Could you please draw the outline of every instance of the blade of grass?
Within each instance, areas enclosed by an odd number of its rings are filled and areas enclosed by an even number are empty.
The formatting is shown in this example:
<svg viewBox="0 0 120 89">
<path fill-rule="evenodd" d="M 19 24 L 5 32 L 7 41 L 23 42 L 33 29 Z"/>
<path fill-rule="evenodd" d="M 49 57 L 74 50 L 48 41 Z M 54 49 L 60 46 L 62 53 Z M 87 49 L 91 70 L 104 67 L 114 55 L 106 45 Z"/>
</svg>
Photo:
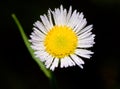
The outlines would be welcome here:
<svg viewBox="0 0 120 89">
<path fill-rule="evenodd" d="M 52 76 L 52 72 L 50 70 L 46 69 L 42 62 L 37 58 L 34 56 L 34 50 L 30 47 L 31 45 L 29 41 L 28 42 L 28 37 L 26 35 L 20 23 L 15 14 L 12 14 L 12 17 L 16 24 L 19 30 L 23 40 L 29 52 L 34 60 L 36 61 L 40 68 L 49 79 L 51 80 Z"/>
</svg>

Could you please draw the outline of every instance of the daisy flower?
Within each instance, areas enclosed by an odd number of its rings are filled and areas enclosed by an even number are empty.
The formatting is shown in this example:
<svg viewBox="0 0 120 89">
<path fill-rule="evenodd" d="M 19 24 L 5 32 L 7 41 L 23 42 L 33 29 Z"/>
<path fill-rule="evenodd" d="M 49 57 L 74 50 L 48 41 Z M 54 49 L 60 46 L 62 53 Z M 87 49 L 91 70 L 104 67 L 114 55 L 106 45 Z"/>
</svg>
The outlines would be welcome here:
<svg viewBox="0 0 120 89">
<path fill-rule="evenodd" d="M 93 53 L 89 50 L 87 49 L 91 47 L 92 47 L 95 42 L 94 43 L 94 39 L 95 35 L 90 31 L 93 29 L 93 25 L 90 25 L 86 26 L 87 22 L 82 12 L 80 13 L 75 10 L 72 13 L 72 8 L 70 5 L 68 12 L 66 8 L 65 10 L 61 4 L 60 8 L 55 8 L 55 10 L 53 11 L 49 9 L 48 12 L 48 14 L 40 15 L 40 22 L 39 20 L 34 23 L 33 31 L 30 36 L 31 39 L 30 40 L 32 49 L 35 51 L 34 53 L 37 58 L 38 58 L 45 64 L 46 68 L 48 68 L 53 71 L 54 71 L 56 67 L 60 66 L 60 68 L 78 65 L 79 67 L 83 68 L 84 60 L 83 62 L 82 58 L 87 58 L 89 59 Z"/>
</svg>

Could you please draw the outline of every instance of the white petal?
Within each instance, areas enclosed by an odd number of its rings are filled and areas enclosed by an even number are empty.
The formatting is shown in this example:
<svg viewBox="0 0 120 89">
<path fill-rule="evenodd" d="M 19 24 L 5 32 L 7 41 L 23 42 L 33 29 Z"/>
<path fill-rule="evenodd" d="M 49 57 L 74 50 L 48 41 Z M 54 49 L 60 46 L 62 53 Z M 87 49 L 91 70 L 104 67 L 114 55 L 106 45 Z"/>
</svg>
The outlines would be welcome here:
<svg viewBox="0 0 120 89">
<path fill-rule="evenodd" d="M 81 21 L 81 22 L 76 30 L 77 35 L 79 31 L 80 31 L 86 26 L 87 22 L 85 18 Z"/>
<path fill-rule="evenodd" d="M 89 25 L 87 26 L 78 33 L 79 34 L 83 33 L 87 31 L 90 32 L 92 29 L 93 25 Z"/>
<path fill-rule="evenodd" d="M 65 19 L 63 7 L 61 4 L 60 9 L 60 23 L 61 25 L 65 25 Z"/>
<path fill-rule="evenodd" d="M 69 66 L 75 66 L 75 64 L 73 60 L 69 57 L 66 57 L 66 58 L 68 62 Z"/>
<path fill-rule="evenodd" d="M 30 42 L 36 42 L 34 43 L 39 42 L 43 41 L 44 40 L 36 36 L 30 35 L 31 39 Z"/>
<path fill-rule="evenodd" d="M 54 15 L 55 17 L 55 19 L 54 19 L 56 23 L 54 24 L 59 25 L 61 25 L 61 16 L 60 9 L 55 9 Z"/>
<path fill-rule="evenodd" d="M 81 22 L 81 18 L 78 17 L 81 15 L 82 15 L 82 13 L 78 14 L 80 13 L 78 12 L 75 17 L 74 21 L 72 25 L 73 25 L 72 28 L 73 26 L 73 31 L 76 31 L 76 29 L 79 25 Z"/>
<path fill-rule="evenodd" d="M 88 48 L 93 47 L 93 44 L 78 44 L 78 46 L 76 47 L 81 48 Z"/>
<path fill-rule="evenodd" d="M 92 34 L 92 32 L 90 32 L 89 30 L 81 34 L 79 34 L 79 37 L 82 38 L 85 36 L 88 36 Z"/>
<path fill-rule="evenodd" d="M 47 31 L 43 24 L 39 21 L 38 21 L 33 24 L 33 25 L 38 28 L 39 28 L 39 30 L 45 34 L 47 33 Z"/>
<path fill-rule="evenodd" d="M 60 58 L 60 66 L 61 68 L 65 67 L 65 61 L 63 57 L 61 60 Z"/>
<path fill-rule="evenodd" d="M 94 37 L 93 39 L 92 38 L 90 39 L 86 39 L 80 40 L 79 39 L 78 44 L 90 45 L 88 44 L 92 45 L 96 42 L 94 42 Z"/>
<path fill-rule="evenodd" d="M 35 40 L 32 39 L 30 40 L 29 41 L 33 44 L 31 45 L 36 45 L 43 44 L 43 41 L 37 40 L 33 39 Z"/>
<path fill-rule="evenodd" d="M 78 39 L 82 41 L 82 40 L 86 40 L 86 41 L 90 40 L 94 40 L 95 39 L 95 35 L 90 32 L 91 33 L 89 33 L 84 36 L 78 36 Z"/>
<path fill-rule="evenodd" d="M 44 25 L 44 26 L 47 30 L 48 32 L 51 28 L 51 25 L 49 21 L 47 16 L 44 14 L 44 16 L 40 16 L 41 19 Z"/>
<path fill-rule="evenodd" d="M 61 68 L 66 67 L 70 66 L 69 65 L 66 57 L 59 60 L 61 60 Z"/>
<path fill-rule="evenodd" d="M 59 59 L 57 58 L 55 58 L 50 68 L 53 72 L 56 66 L 57 67 L 58 67 Z"/>
<path fill-rule="evenodd" d="M 35 35 L 37 35 L 39 37 L 45 37 L 45 34 L 44 34 L 39 30 L 37 28 L 33 27 L 33 28 Z"/>
<path fill-rule="evenodd" d="M 47 57 L 50 55 L 46 52 L 44 51 L 38 51 L 34 52 L 36 56 L 36 57 L 41 58 L 39 59 L 43 62 L 47 60 Z"/>
<path fill-rule="evenodd" d="M 95 39 L 87 39 L 89 40 L 85 39 L 87 40 L 81 40 L 77 43 L 82 44 L 94 44 L 96 42 L 92 41 Z"/>
<path fill-rule="evenodd" d="M 69 20 L 67 25 L 71 27 L 72 27 L 73 21 L 76 16 L 77 12 L 77 10 L 74 10 L 73 14 L 72 15 Z"/>
<path fill-rule="evenodd" d="M 83 20 L 84 15 L 83 15 L 82 11 L 78 17 L 78 22 L 75 27 L 74 30 L 74 31 L 78 30 L 78 31 L 82 29 L 79 29 L 79 27 L 81 24 Z"/>
<path fill-rule="evenodd" d="M 60 13 L 59 9 L 55 9 L 55 11 L 51 11 L 53 15 L 53 20 L 54 18 L 55 25 L 59 25 L 59 17 Z M 57 18 L 57 16 L 58 16 L 58 17 Z"/>
<path fill-rule="evenodd" d="M 50 55 L 47 57 L 46 63 L 45 61 L 46 68 L 49 68 L 52 63 L 54 58 Z"/>
<path fill-rule="evenodd" d="M 72 6 L 70 6 L 66 19 L 67 23 L 66 21 L 67 25 L 68 23 L 72 13 Z"/>
<path fill-rule="evenodd" d="M 76 54 L 82 57 L 88 58 L 92 57 L 89 55 L 94 53 L 93 52 L 83 49 L 77 49 L 75 50 L 75 54 Z"/>
<path fill-rule="evenodd" d="M 56 25 L 66 25 L 66 16 L 67 12 L 65 8 L 64 10 L 62 5 L 61 4 L 60 9 L 55 9 L 54 15 L 56 15 L 54 17 L 56 21 Z"/>
<path fill-rule="evenodd" d="M 87 33 L 86 35 L 82 34 L 77 37 L 80 39 L 82 39 L 87 38 L 92 35 L 92 32 Z"/>
<path fill-rule="evenodd" d="M 75 13 L 77 14 L 75 15 L 73 20 L 71 24 L 71 26 L 74 32 L 75 28 L 74 30 L 75 27 L 75 25 L 76 27 L 79 22 L 79 18 L 78 20 L 79 13 Z"/>
<path fill-rule="evenodd" d="M 91 50 L 81 49 L 76 49 L 75 52 L 76 54 L 80 54 L 78 53 L 83 54 L 93 54 L 94 52 L 89 51 Z"/>
<path fill-rule="evenodd" d="M 53 27 L 53 23 L 51 14 L 51 10 L 48 10 L 48 17 L 50 24 L 51 27 Z"/>
<path fill-rule="evenodd" d="M 70 57 L 66 57 L 59 60 L 61 60 L 61 65 L 60 66 L 61 68 L 70 66 L 74 66 L 75 64 Z"/>
<path fill-rule="evenodd" d="M 84 64 L 84 62 L 81 58 L 74 54 L 70 55 L 74 61 L 79 67 L 83 68 L 82 64 Z"/>
<path fill-rule="evenodd" d="M 94 35 L 90 35 L 89 37 L 85 38 L 80 37 L 78 36 L 79 41 L 93 41 L 94 39 Z"/>
<path fill-rule="evenodd" d="M 44 46 L 43 42 L 42 42 L 31 40 L 32 44 L 32 46 L 40 47 L 44 47 Z"/>
<path fill-rule="evenodd" d="M 67 19 L 66 18 L 67 14 L 67 10 L 65 8 L 62 14 L 62 18 L 64 19 L 61 19 L 62 23 L 62 25 L 67 25 L 66 22 L 67 24 Z"/>
<path fill-rule="evenodd" d="M 64 24 L 62 25 L 67 25 L 67 10 L 65 8 L 63 13 L 64 17 Z"/>
<path fill-rule="evenodd" d="M 41 44 L 38 45 L 38 44 L 34 45 L 31 45 L 32 49 L 40 51 L 41 50 L 45 50 L 45 47 Z"/>
<path fill-rule="evenodd" d="M 44 38 L 40 38 L 36 36 L 30 35 L 31 39 L 30 42 L 35 43 L 39 43 L 44 41 Z"/>
<path fill-rule="evenodd" d="M 92 33 L 89 34 L 89 32 L 87 36 L 87 34 L 83 36 L 78 36 L 78 47 L 80 47 L 84 48 L 85 46 L 85 48 L 89 47 L 87 48 L 92 47 L 93 44 L 95 44 L 94 40 L 94 36 L 96 35 L 89 35 L 92 34 Z"/>
<path fill-rule="evenodd" d="M 79 56 L 90 59 L 91 55 L 85 54 L 78 54 Z"/>
</svg>

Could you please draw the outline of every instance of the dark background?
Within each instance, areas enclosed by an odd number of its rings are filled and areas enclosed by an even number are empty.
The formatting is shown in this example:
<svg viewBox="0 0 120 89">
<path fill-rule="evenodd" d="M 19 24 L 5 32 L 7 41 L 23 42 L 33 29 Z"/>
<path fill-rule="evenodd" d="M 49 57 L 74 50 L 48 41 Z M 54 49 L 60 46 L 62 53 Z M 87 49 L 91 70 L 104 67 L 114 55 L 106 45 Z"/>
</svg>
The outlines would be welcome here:
<svg viewBox="0 0 120 89">
<path fill-rule="evenodd" d="M 119 34 L 120 26 L 120 1 L 118 0 L 31 0 L 27 1 L 17 0 L 0 0 L 0 49 L 1 53 L 0 58 L 0 89 L 50 89 L 49 81 L 32 58 L 27 50 L 26 46 L 25 46 L 18 29 L 11 16 L 12 13 L 15 13 L 22 25 L 27 36 L 29 37 L 29 36 L 32 31 L 33 23 L 37 20 L 39 19 L 39 15 L 46 14 L 48 9 L 50 8 L 54 11 L 54 8 L 58 8 L 61 4 L 66 8 L 68 9 L 71 4 L 73 8 L 73 9 L 77 9 L 79 12 L 83 12 L 86 18 L 87 18 L 88 24 L 93 24 L 94 26 L 93 33 L 97 35 L 96 36 L 95 41 L 96 43 L 92 49 L 95 53 L 90 60 L 86 59 L 82 59 L 85 61 L 84 69 L 80 69 L 78 66 L 69 68 L 62 69 L 58 68 L 54 71 L 54 74 L 56 78 L 58 87 L 60 89 L 115 89 L 120 89 L 120 71 L 119 67 L 120 59 L 119 54 L 120 56 L 120 42 L 119 44 L 120 38 L 120 32 Z"/>
</svg>

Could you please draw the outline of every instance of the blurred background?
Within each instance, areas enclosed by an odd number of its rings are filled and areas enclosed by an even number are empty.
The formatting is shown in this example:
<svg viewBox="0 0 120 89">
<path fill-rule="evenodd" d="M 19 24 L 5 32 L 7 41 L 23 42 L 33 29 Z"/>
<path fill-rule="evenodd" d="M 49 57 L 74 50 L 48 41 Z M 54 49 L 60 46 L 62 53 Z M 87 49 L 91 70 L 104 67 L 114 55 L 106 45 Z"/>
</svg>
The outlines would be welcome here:
<svg viewBox="0 0 120 89">
<path fill-rule="evenodd" d="M 119 67 L 120 61 L 120 42 L 119 44 L 120 38 L 120 4 L 120 0 L 31 0 L 27 1 L 17 0 L 0 0 L 0 43 L 1 47 L 0 52 L 1 50 L 0 61 L 0 89 L 51 89 L 50 86 L 49 82 L 45 75 L 43 73 L 39 68 L 37 64 L 31 57 L 22 39 L 18 29 L 11 16 L 12 13 L 15 13 L 22 25 L 27 36 L 29 37 L 29 36 L 32 31 L 33 23 L 37 20 L 38 20 L 40 15 L 46 14 L 48 9 L 50 8 L 54 11 L 54 8 L 58 8 L 61 4 L 66 8 L 68 9 L 71 4 L 73 8 L 73 10 L 76 9 L 78 10 L 76 11 L 83 12 L 88 22 L 88 25 L 93 23 L 94 27 L 93 32 L 96 36 L 95 40 L 96 44 L 94 46 L 91 50 L 95 52 L 95 53 L 90 60 L 86 59 L 82 59 L 85 61 L 84 69 L 81 69 L 77 66 L 69 68 L 63 69 L 57 68 L 54 72 L 57 81 L 57 85 L 58 89 L 113 89 L 120 89 L 120 65 Z"/>
</svg>

